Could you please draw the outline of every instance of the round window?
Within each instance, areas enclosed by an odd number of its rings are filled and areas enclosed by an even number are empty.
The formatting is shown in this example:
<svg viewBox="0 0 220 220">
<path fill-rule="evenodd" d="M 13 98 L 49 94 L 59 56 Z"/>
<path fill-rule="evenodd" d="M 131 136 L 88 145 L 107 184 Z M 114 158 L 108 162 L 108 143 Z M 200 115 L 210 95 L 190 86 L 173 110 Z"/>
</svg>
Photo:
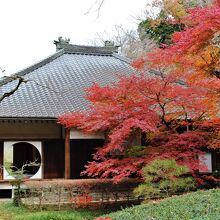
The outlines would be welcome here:
<svg viewBox="0 0 220 220">
<path fill-rule="evenodd" d="M 14 169 L 21 169 L 25 164 L 28 166 L 25 166 L 23 174 L 28 178 L 29 178 L 35 175 L 38 171 L 40 167 L 41 160 L 41 156 L 40 153 L 37 148 L 33 145 L 29 143 L 25 142 L 19 142 L 14 144 L 13 145 L 13 165 Z M 31 165 L 32 162 L 35 162 L 35 165 Z"/>
</svg>

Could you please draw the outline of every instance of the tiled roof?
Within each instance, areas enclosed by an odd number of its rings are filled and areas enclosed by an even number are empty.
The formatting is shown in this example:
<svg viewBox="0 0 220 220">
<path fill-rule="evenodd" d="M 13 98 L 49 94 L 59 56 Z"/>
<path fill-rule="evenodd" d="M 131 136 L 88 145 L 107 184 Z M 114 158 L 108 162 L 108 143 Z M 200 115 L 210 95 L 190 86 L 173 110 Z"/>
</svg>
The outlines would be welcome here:
<svg viewBox="0 0 220 220">
<path fill-rule="evenodd" d="M 84 90 L 95 82 L 101 85 L 105 85 L 117 80 L 119 74 L 130 74 L 133 70 L 128 61 L 128 60 L 108 50 L 89 47 L 79 47 L 72 48 L 64 48 L 53 55 L 13 75 L 16 76 L 21 76 L 29 81 L 27 83 L 23 83 L 14 94 L 4 99 L 0 104 L 0 118 L 55 118 L 64 113 L 79 110 L 84 110 L 87 108 L 88 104 L 84 98 L 85 92 Z M 16 87 L 18 80 L 14 80 L 7 78 L 0 81 L 0 95 L 11 90 Z"/>
</svg>

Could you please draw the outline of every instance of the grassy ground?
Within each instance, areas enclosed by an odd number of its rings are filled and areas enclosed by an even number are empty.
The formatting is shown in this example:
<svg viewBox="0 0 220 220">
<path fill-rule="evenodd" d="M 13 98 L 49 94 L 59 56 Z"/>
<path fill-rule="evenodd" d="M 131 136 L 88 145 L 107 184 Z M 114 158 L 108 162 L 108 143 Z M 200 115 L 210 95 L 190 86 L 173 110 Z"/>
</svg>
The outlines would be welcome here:
<svg viewBox="0 0 220 220">
<path fill-rule="evenodd" d="M 181 196 L 171 198 L 158 202 L 139 205 L 116 212 L 107 215 L 114 220 L 220 220 L 220 189 L 213 189 L 215 190 L 204 191 L 200 191 Z M 32 212 L 24 208 L 19 208 L 15 207 L 9 202 L 2 202 L 0 205 L 0 220 L 71 220 L 91 220 L 96 217 L 101 215 L 101 212 L 81 211 L 52 211 Z"/>
<path fill-rule="evenodd" d="M 78 211 L 49 211 L 35 212 L 37 211 L 32 212 L 24 208 L 13 207 L 12 203 L 8 202 L 1 202 L 0 205 L 0 220 L 91 220 L 98 216 L 102 215 L 101 214 L 100 212 Z"/>
<path fill-rule="evenodd" d="M 192 220 L 190 219 L 197 220 L 220 220 L 220 189 L 213 190 L 205 191 L 200 191 L 193 193 L 185 195 L 167 199 L 158 203 L 152 203 L 144 204 L 125 209 L 108 215 L 110 217 L 114 220 Z"/>
</svg>

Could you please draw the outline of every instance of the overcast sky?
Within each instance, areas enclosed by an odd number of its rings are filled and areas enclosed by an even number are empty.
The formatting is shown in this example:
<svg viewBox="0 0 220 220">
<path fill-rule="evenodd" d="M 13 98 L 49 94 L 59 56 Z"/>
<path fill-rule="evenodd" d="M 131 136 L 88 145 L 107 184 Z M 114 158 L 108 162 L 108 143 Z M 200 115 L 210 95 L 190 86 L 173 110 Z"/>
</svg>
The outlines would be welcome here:
<svg viewBox="0 0 220 220">
<path fill-rule="evenodd" d="M 97 16 L 97 12 L 91 12 L 85 16 L 85 14 L 88 10 L 97 0 L 11 0 L 0 0 L 0 7 L 1 10 L 0 15 L 1 29 L 0 40 L 1 44 L 0 53 L 0 67 L 6 70 L 6 75 L 14 73 L 54 53 L 55 51 L 55 46 L 52 42 L 60 36 L 70 38 L 72 44 L 81 44 L 85 45 L 99 33 L 106 31 L 110 32 L 113 29 L 114 25 L 123 25 L 128 28 L 137 28 L 137 22 L 135 18 L 140 17 L 143 13 L 146 4 L 150 0 L 105 0 L 100 12 L 98 19 Z"/>
</svg>

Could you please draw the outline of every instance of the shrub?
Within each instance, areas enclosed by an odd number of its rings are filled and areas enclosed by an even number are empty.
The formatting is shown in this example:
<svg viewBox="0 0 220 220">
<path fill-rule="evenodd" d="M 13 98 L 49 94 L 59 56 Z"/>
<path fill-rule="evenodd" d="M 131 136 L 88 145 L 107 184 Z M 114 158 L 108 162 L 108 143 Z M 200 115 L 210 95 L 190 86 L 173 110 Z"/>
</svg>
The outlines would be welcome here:
<svg viewBox="0 0 220 220">
<path fill-rule="evenodd" d="M 150 164 L 143 168 L 144 183 L 135 188 L 134 193 L 139 196 L 143 196 L 145 199 L 156 198 L 166 197 L 175 194 L 179 192 L 187 191 L 191 190 L 195 188 L 195 182 L 193 178 L 184 176 L 188 173 L 188 168 L 184 166 L 177 164 L 175 160 L 153 160 Z"/>
<path fill-rule="evenodd" d="M 77 208 L 86 208 L 90 206 L 91 206 L 93 198 L 88 194 L 85 193 L 79 196 L 76 196 L 76 197 L 70 200 L 75 206 Z"/>
</svg>

